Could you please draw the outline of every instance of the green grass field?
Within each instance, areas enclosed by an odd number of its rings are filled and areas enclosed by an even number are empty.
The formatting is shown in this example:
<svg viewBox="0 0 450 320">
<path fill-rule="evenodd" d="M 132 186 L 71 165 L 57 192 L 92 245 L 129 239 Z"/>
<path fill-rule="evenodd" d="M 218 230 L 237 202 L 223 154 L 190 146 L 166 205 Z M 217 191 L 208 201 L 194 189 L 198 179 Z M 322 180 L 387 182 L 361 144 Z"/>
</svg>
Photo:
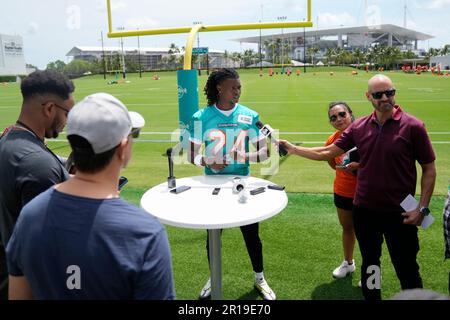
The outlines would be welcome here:
<svg viewBox="0 0 450 320">
<path fill-rule="evenodd" d="M 316 162 L 290 156 L 269 180 L 286 186 L 289 193 L 289 206 L 279 215 L 262 223 L 261 232 L 264 248 L 265 271 L 268 281 L 280 299 L 361 299 L 361 292 L 356 286 L 359 279 L 359 271 L 352 278 L 336 281 L 332 279 L 331 272 L 342 260 L 340 228 L 331 196 L 334 174 L 325 162 Z M 321 146 L 333 130 L 327 120 L 327 106 L 330 101 L 343 100 L 349 103 L 357 117 L 372 113 L 372 107 L 364 95 L 371 73 L 352 76 L 351 69 L 336 69 L 333 77 L 327 72 L 309 70 L 306 74 L 288 76 L 259 77 L 257 70 L 240 71 L 243 88 L 241 103 L 258 111 L 263 121 L 280 130 L 282 138 L 303 143 L 307 146 Z M 111 86 L 100 76 L 75 80 L 77 102 L 90 93 L 107 92 L 119 97 L 131 110 L 139 112 L 146 118 L 145 134 L 135 143 L 133 163 L 123 173 L 131 180 L 121 195 L 137 204 L 145 190 L 167 179 L 167 159 L 161 156 L 173 144 L 170 133 L 177 129 L 178 119 L 176 73 L 160 73 L 161 80 L 153 81 L 150 74 L 145 74 L 143 79 L 131 74 L 128 83 Z M 421 248 L 419 259 L 425 287 L 446 294 L 450 265 L 443 262 L 442 210 L 450 176 L 450 78 L 427 75 L 408 75 L 401 73 L 388 73 L 397 88 L 397 102 L 404 110 L 426 122 L 437 157 L 437 181 L 431 208 L 436 220 L 435 224 L 426 231 L 420 230 Z M 167 227 L 172 250 L 177 298 L 194 300 L 207 278 L 208 271 L 205 250 L 206 232 Z M 239 229 L 230 229 L 223 233 L 223 290 L 225 299 L 259 299 L 252 289 L 252 276 L 251 267 Z M 0 85 L 0 130 L 15 122 L 19 114 L 21 99 L 18 84 Z M 382 262 L 383 272 L 383 298 L 389 298 L 401 289 L 385 248 Z M 202 174 L 201 170 L 191 165 L 184 164 L 175 166 L 175 175 L 179 177 Z M 61 155 L 67 155 L 70 149 L 62 134 L 59 142 L 49 141 L 49 146 Z M 270 164 L 252 166 L 252 175 L 261 176 L 261 170 Z M 359 249 L 355 248 L 355 261 L 360 264 Z M 205 75 L 198 80 L 202 89 L 207 79 Z M 200 94 L 200 105 L 205 105 L 204 95 Z"/>
</svg>

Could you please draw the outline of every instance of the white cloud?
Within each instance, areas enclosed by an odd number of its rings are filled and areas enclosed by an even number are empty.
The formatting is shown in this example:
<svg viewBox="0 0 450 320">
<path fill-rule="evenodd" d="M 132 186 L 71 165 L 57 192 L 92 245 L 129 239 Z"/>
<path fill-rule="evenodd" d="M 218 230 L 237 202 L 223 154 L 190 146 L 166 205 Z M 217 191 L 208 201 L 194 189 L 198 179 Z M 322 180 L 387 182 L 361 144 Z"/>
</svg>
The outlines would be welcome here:
<svg viewBox="0 0 450 320">
<path fill-rule="evenodd" d="M 429 9 L 441 9 L 447 6 L 450 6 L 450 0 L 434 0 L 426 7 Z"/>
<path fill-rule="evenodd" d="M 320 28 L 326 28 L 344 26 L 346 27 L 353 26 L 357 23 L 355 19 L 351 14 L 347 13 L 343 13 L 337 14 L 329 13 L 325 12 L 327 13 L 321 13 L 319 14 L 319 18 Z"/>
</svg>

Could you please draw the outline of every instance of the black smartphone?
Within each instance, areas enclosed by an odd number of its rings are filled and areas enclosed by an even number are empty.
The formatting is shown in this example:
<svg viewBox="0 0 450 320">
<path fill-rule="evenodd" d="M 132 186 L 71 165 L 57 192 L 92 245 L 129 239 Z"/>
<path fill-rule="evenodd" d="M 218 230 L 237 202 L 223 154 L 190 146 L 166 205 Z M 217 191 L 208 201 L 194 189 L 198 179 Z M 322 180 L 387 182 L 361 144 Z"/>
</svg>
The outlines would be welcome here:
<svg viewBox="0 0 450 320">
<path fill-rule="evenodd" d="M 215 188 L 212 193 L 214 195 L 218 195 L 220 191 L 220 188 Z"/>
<path fill-rule="evenodd" d="M 282 191 L 285 189 L 285 186 L 275 185 L 268 185 L 269 190 L 270 189 Z"/>
<path fill-rule="evenodd" d="M 119 179 L 118 190 L 120 190 L 127 184 L 129 180 L 124 176 L 121 176 Z"/>
<path fill-rule="evenodd" d="M 253 195 L 257 195 L 257 194 L 265 192 L 265 187 L 260 187 L 255 189 L 254 189 L 250 191 L 250 194 Z"/>
<path fill-rule="evenodd" d="M 179 187 L 178 187 L 169 191 L 172 193 L 178 194 L 188 190 L 192 188 L 189 186 L 181 186 Z"/>
</svg>

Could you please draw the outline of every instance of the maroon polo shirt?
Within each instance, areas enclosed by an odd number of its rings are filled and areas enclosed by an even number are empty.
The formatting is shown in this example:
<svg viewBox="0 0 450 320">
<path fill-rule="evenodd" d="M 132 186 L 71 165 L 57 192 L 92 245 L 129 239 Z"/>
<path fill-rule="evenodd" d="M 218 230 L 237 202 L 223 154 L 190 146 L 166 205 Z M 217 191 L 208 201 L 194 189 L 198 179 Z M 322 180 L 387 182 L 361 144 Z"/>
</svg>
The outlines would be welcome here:
<svg viewBox="0 0 450 320">
<path fill-rule="evenodd" d="M 360 166 L 357 177 L 357 187 L 354 201 L 355 205 L 383 211 L 399 211 L 399 205 L 408 194 L 415 195 L 417 178 L 416 165 L 416 160 L 421 164 L 427 164 L 435 161 L 435 155 L 423 122 L 404 112 L 399 106 L 395 106 L 393 116 L 382 125 L 377 122 L 375 111 L 370 115 L 357 120 L 348 128 L 334 144 L 342 150 L 347 151 L 356 146 L 360 157 Z"/>
</svg>

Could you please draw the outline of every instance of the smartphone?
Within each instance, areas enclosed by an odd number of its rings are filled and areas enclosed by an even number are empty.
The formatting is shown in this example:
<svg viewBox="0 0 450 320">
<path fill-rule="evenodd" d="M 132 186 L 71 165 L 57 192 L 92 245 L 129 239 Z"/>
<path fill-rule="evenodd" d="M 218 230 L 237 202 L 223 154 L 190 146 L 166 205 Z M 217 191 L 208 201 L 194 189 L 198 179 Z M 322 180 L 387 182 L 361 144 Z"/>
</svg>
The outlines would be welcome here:
<svg viewBox="0 0 450 320">
<path fill-rule="evenodd" d="M 174 189 L 170 190 L 171 193 L 178 194 L 188 190 L 192 188 L 189 186 L 181 186 L 179 187 L 178 187 Z"/>
<path fill-rule="evenodd" d="M 268 185 L 269 190 L 270 189 L 282 191 L 285 189 L 285 186 L 273 185 Z"/>
<path fill-rule="evenodd" d="M 257 195 L 257 194 L 265 192 L 265 187 L 260 187 L 255 189 L 254 189 L 250 191 L 250 194 L 253 195 Z"/>
<path fill-rule="evenodd" d="M 220 188 L 215 188 L 212 193 L 214 195 L 218 195 L 220 191 Z"/>
<path fill-rule="evenodd" d="M 120 190 L 127 184 L 129 180 L 124 176 L 121 176 L 119 179 L 118 190 Z"/>
<path fill-rule="evenodd" d="M 340 169 L 346 169 L 347 167 L 347 165 L 336 165 L 335 168 Z"/>
</svg>

